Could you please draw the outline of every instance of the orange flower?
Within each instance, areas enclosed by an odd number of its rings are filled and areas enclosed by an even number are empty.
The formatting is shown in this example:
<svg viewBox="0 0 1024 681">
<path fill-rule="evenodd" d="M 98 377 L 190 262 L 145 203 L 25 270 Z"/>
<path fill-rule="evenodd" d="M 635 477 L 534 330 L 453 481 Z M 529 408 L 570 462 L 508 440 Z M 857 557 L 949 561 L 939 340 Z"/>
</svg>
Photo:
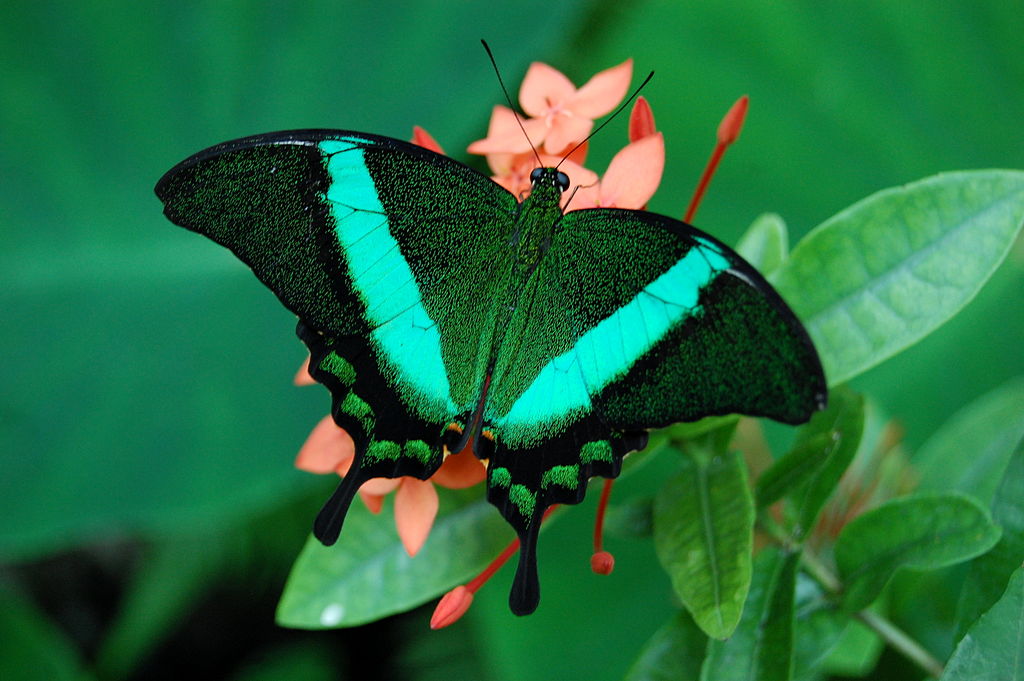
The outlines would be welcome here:
<svg viewBox="0 0 1024 681">
<path fill-rule="evenodd" d="M 369 480 L 360 487 L 359 494 L 367 508 L 374 514 L 381 512 L 385 495 L 395 491 L 394 513 L 397 531 L 404 547 L 410 556 L 414 556 L 424 544 L 437 514 L 439 501 L 434 484 L 453 489 L 465 488 L 482 482 L 485 476 L 485 469 L 468 448 L 459 453 L 447 456 L 439 470 L 427 481 L 407 476 L 393 479 L 377 478 Z M 323 474 L 335 472 L 343 477 L 352 465 L 355 453 L 354 443 L 348 433 L 336 425 L 330 416 L 325 416 L 313 429 L 297 455 L 295 466 L 299 469 L 314 473 Z"/>
<path fill-rule="evenodd" d="M 643 208 L 656 191 L 661 179 L 665 159 L 664 140 L 661 133 L 654 133 L 628 145 L 617 153 L 613 158 L 601 180 L 588 186 L 581 186 L 569 205 L 568 210 L 599 207 L 606 208 L 613 207 L 635 209 Z"/>
<path fill-rule="evenodd" d="M 513 110 L 503 106 L 494 106 L 489 124 L 488 138 L 505 139 L 516 139 L 521 144 L 525 144 L 525 150 L 515 151 L 501 149 L 486 154 L 488 164 L 493 172 L 492 179 L 520 199 L 529 193 L 531 187 L 530 174 L 538 165 L 537 157 L 529 146 L 516 120 Z M 583 144 L 563 161 L 562 157 L 540 153 L 540 165 L 550 167 L 559 165 L 570 178 L 574 185 L 594 184 L 598 175 L 582 167 L 587 151 L 587 144 Z M 477 143 L 469 146 L 471 152 Z"/>
<path fill-rule="evenodd" d="M 527 134 L 523 135 L 519 127 L 502 126 L 499 130 L 490 131 L 487 138 L 473 143 L 469 148 L 470 153 L 483 154 L 511 152 L 520 154 L 530 150 L 529 140 L 544 152 L 556 156 L 564 152 L 572 145 L 586 138 L 593 126 L 593 119 L 611 112 L 627 93 L 632 73 L 632 59 L 597 74 L 578 90 L 567 77 L 552 67 L 538 62 L 532 63 L 520 88 L 520 105 L 530 119 L 522 122 Z"/>
</svg>

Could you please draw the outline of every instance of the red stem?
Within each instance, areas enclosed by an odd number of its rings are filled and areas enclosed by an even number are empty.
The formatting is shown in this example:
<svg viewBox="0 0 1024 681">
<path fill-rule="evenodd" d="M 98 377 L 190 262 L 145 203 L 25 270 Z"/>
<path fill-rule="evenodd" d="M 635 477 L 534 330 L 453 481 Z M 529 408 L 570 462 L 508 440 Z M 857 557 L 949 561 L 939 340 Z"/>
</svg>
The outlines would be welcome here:
<svg viewBox="0 0 1024 681">
<path fill-rule="evenodd" d="M 468 583 L 466 584 L 466 588 L 472 593 L 478 591 L 516 552 L 519 548 L 520 542 L 518 538 L 510 543 L 480 574 Z M 541 520 L 542 524 L 557 507 L 557 505 L 552 505 L 544 513 Z"/>
<path fill-rule="evenodd" d="M 600 498 L 595 522 L 594 537 L 594 549 L 595 553 L 601 551 L 603 546 L 603 529 L 605 514 L 611 491 L 614 479 L 605 479 L 604 484 Z"/>
<path fill-rule="evenodd" d="M 712 177 L 728 145 L 718 142 L 706 166 L 684 217 L 684 222 L 691 223 L 699 205 L 706 191 Z"/>
</svg>

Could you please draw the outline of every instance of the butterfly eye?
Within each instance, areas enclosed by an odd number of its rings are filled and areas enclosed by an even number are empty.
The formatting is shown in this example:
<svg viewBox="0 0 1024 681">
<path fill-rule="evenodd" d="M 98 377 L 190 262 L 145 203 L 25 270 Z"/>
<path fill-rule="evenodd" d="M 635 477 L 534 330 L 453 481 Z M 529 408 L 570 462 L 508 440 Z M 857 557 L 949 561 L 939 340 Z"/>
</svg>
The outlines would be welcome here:
<svg viewBox="0 0 1024 681">
<path fill-rule="evenodd" d="M 559 187 L 561 191 L 565 191 L 569 188 L 570 182 L 569 178 L 566 174 L 562 172 L 558 172 L 555 180 L 555 184 Z"/>
<path fill-rule="evenodd" d="M 536 168 L 531 172 L 530 179 L 531 183 L 537 182 L 543 175 L 544 168 Z"/>
</svg>

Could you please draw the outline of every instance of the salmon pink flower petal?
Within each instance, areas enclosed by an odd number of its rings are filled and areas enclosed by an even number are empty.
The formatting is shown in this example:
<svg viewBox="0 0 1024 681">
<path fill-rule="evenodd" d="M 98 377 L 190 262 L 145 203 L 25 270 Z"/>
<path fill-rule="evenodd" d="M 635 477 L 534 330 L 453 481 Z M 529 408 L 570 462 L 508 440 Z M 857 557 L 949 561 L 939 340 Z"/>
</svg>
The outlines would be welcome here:
<svg viewBox="0 0 1024 681">
<path fill-rule="evenodd" d="M 560 156 L 569 150 L 574 145 L 585 139 L 590 133 L 593 128 L 593 121 L 589 118 L 565 115 L 559 116 L 546 135 L 544 141 L 544 149 L 547 153 Z"/>
<path fill-rule="evenodd" d="M 563 211 L 567 212 L 584 209 L 602 207 L 600 196 L 601 192 L 600 182 L 595 182 L 588 185 L 582 185 L 574 191 L 563 194 Z M 571 195 L 571 200 L 566 199 L 566 194 Z"/>
<path fill-rule="evenodd" d="M 358 493 L 365 507 L 373 514 L 379 514 L 383 508 L 384 496 L 382 495 L 369 494 L 362 489 L 360 489 Z"/>
<path fill-rule="evenodd" d="M 628 145 L 618 152 L 611 162 L 601 181 L 600 188 L 600 202 L 603 207 L 613 207 L 639 209 L 646 205 L 655 192 L 660 182 L 664 167 L 665 155 L 663 134 L 656 133 Z"/>
<path fill-rule="evenodd" d="M 361 485 L 360 491 L 373 496 L 384 496 L 396 490 L 408 478 L 373 478 L 368 480 Z"/>
<path fill-rule="evenodd" d="M 579 90 L 561 73 L 549 66 L 539 63 L 531 64 L 520 90 L 520 103 L 524 111 L 538 121 L 542 121 L 548 129 L 543 140 L 543 150 L 554 155 L 566 151 L 571 144 L 579 142 L 586 138 L 593 126 L 593 119 L 611 111 L 626 94 L 632 74 L 632 61 L 628 60 L 622 64 L 597 74 Z M 540 146 L 540 139 L 530 135 L 534 143 Z"/>
<path fill-rule="evenodd" d="M 468 446 L 462 452 L 447 456 L 442 465 L 430 479 L 434 483 L 450 489 L 459 489 L 470 487 L 483 481 L 486 473 L 485 468 L 480 460 L 472 452 Z"/>
<path fill-rule="evenodd" d="M 581 195 L 585 196 L 589 191 L 598 191 L 599 185 L 599 177 L 596 173 L 572 161 L 568 160 L 562 162 L 560 168 L 570 179 L 570 190 L 562 193 L 561 204 L 564 211 L 570 206 L 576 209 L 583 206 L 579 205 Z M 593 207 L 592 204 L 585 207 Z"/>
<path fill-rule="evenodd" d="M 532 117 L 539 118 L 549 114 L 553 108 L 557 107 L 576 93 L 576 88 L 566 76 L 556 69 L 546 64 L 539 62 L 533 62 L 529 68 L 521 85 L 519 97 L 520 105 L 525 113 Z"/>
<path fill-rule="evenodd" d="M 548 126 L 543 119 L 533 119 L 521 120 L 523 128 L 516 121 L 516 114 L 507 107 L 498 105 L 493 108 L 487 137 L 470 144 L 468 148 L 469 153 L 485 155 L 496 154 L 516 154 L 532 152 L 530 144 L 540 145 L 548 131 Z"/>
<path fill-rule="evenodd" d="M 581 169 L 585 161 L 589 145 L 589 142 L 584 142 L 574 149 L 565 159 L 566 161 L 570 161 Z M 559 157 L 558 161 L 553 165 L 558 165 L 563 159 Z M 589 173 L 592 171 L 587 171 L 585 172 Z"/>
<path fill-rule="evenodd" d="M 300 386 L 315 385 L 316 381 L 312 377 L 309 370 L 310 357 L 307 356 L 292 380 L 295 386 Z"/>
<path fill-rule="evenodd" d="M 426 540 L 439 508 L 439 500 L 436 490 L 431 482 L 408 477 L 403 479 L 395 498 L 394 511 L 396 527 L 404 548 L 410 556 L 415 556 Z"/>
<path fill-rule="evenodd" d="M 632 59 L 628 59 L 621 64 L 598 73 L 568 99 L 567 105 L 576 115 L 592 119 L 602 116 L 612 111 L 626 95 L 632 78 Z"/>
<path fill-rule="evenodd" d="M 437 142 L 426 130 L 419 126 L 414 126 L 413 131 L 412 143 L 440 154 L 444 154 L 443 150 Z"/>
<path fill-rule="evenodd" d="M 331 416 L 325 416 L 313 429 L 297 455 L 295 466 L 301 470 L 313 473 L 324 474 L 334 472 L 343 466 L 347 469 L 355 455 L 354 443 L 348 433 L 336 425 Z"/>
</svg>

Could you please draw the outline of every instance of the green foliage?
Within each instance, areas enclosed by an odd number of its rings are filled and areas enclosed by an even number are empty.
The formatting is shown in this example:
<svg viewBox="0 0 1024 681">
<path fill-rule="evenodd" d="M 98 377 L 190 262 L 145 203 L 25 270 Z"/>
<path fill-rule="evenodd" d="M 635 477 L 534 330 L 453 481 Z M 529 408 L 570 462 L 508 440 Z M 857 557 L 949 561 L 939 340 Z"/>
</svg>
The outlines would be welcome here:
<svg viewBox="0 0 1024 681">
<path fill-rule="evenodd" d="M 1024 450 L 1019 449 L 1014 454 L 1002 475 L 1002 481 L 991 507 L 993 521 L 1003 530 L 1000 540 L 992 550 L 971 562 L 958 603 L 958 620 L 961 631 L 972 624 L 982 612 L 995 602 L 1005 587 L 1009 577 L 1015 569 L 1024 563 Z"/>
<path fill-rule="evenodd" d="M 528 2 L 490 7 L 338 3 L 240 5 L 108 2 L 14 4 L 0 23 L 0 166 L 0 302 L 5 373 L 0 392 L 0 541 L 5 589 L 0 607 L 0 678 L 102 679 L 213 676 L 237 679 L 440 678 L 455 668 L 474 678 L 819 679 L 831 674 L 877 678 L 1019 679 L 1024 547 L 1024 378 L 1023 174 L 1015 170 L 946 171 L 1020 166 L 1024 15 L 1012 0 L 895 6 L 883 0 L 847 4 L 649 3 L 638 12 L 605 2 Z M 206 144 L 262 131 L 304 127 L 344 127 L 406 138 L 413 123 L 426 126 L 454 157 L 483 131 L 500 93 L 476 41 L 488 37 L 512 88 L 531 60 L 550 62 L 578 82 L 628 57 L 659 72 L 646 91 L 668 146 L 665 179 L 650 208 L 678 217 L 709 150 L 718 118 L 736 95 L 751 94 L 751 114 L 739 144 L 731 148 L 696 222 L 757 263 L 809 327 L 833 387 L 829 409 L 794 431 L 769 425 L 759 441 L 726 416 L 653 433 L 651 452 L 627 460 L 606 542 L 618 560 L 613 576 L 589 575 L 587 511 L 570 508 L 541 542 L 542 609 L 528 619 L 509 616 L 502 587 L 481 591 L 467 618 L 441 634 L 426 633 L 429 608 L 340 632 L 275 631 L 272 606 L 314 510 L 279 524 L 264 519 L 299 501 L 315 508 L 323 489 L 290 466 L 296 449 L 328 404 L 322 392 L 287 385 L 302 355 L 289 330 L 294 321 L 232 257 L 164 223 L 151 186 L 168 165 Z M 442 494 L 442 516 L 419 556 L 409 560 L 395 537 L 392 516 L 354 511 L 338 546 L 304 548 L 279 605 L 279 621 L 306 629 L 358 624 L 413 608 L 474 575 L 510 538 L 496 514 L 472 491 Z M 228 643 L 186 660 L 228 612 L 247 652 L 227 656 Z M 619 120 L 591 142 L 595 169 L 626 139 Z M 910 495 L 892 501 L 889 475 L 920 483 Z M 248 523 L 281 541 L 254 542 L 237 528 Z"/>
<path fill-rule="evenodd" d="M 726 638 L 732 633 L 739 621 L 751 579 L 751 545 L 754 511 L 743 461 L 737 453 L 719 453 L 687 448 L 682 453 L 681 471 L 663 486 L 656 497 L 653 512 L 655 545 L 659 559 L 671 578 L 676 593 L 702 629 L 713 638 Z"/>
<path fill-rule="evenodd" d="M 927 440 L 914 459 L 920 477 L 921 490 L 959 491 L 973 496 L 984 504 L 989 503 L 1001 481 L 1009 459 L 1024 436 L 1024 377 L 1017 377 L 962 409 Z"/>
<path fill-rule="evenodd" d="M 77 651 L 56 625 L 23 598 L 5 590 L 0 590 L 0 638 L 4 643 L 4 652 L 0 657 L 0 676 L 7 681 L 33 681 L 37 679 L 51 679 L 55 681 L 86 681 L 92 677 L 85 672 Z"/>
<path fill-rule="evenodd" d="M 902 568 L 931 570 L 965 561 L 989 550 L 999 539 L 1001 532 L 992 522 L 987 512 L 972 498 L 955 495 L 932 495 L 911 497 L 893 500 L 856 518 L 846 526 L 836 542 L 835 553 L 839 575 L 845 585 L 844 604 L 847 609 L 860 610 L 873 602 L 896 571 Z"/>
<path fill-rule="evenodd" d="M 700 678 L 701 664 L 707 644 L 707 638 L 686 612 L 679 612 L 656 632 L 641 650 L 635 662 L 625 677 L 625 681 L 696 681 Z"/>
<path fill-rule="evenodd" d="M 1024 209 L 1024 172 L 992 171 L 947 173 L 872 195 L 826 221 L 801 240 L 773 281 L 807 328 L 818 349 L 830 384 L 843 383 L 918 341 L 953 316 L 971 300 L 1007 254 L 1021 228 Z"/>
<path fill-rule="evenodd" d="M 785 553 L 775 549 L 766 549 L 755 560 L 749 595 L 738 626 L 732 636 L 723 641 L 714 640 L 710 643 L 701 674 L 702 681 L 785 681 L 791 678 L 793 661 L 794 593 L 799 556 L 795 553 Z"/>
<path fill-rule="evenodd" d="M 969 630 L 951 657 L 942 677 L 944 681 L 1019 681 L 1024 678 L 1024 649 L 1022 645 L 1022 633 L 1024 629 L 1024 566 L 1014 572 L 1003 595 Z"/>
<path fill-rule="evenodd" d="M 759 477 L 756 487 L 758 507 L 768 506 L 786 495 L 792 496 L 796 515 L 793 529 L 796 537 L 805 537 L 814 526 L 820 512 L 852 460 L 860 443 L 864 424 L 864 399 L 844 386 L 830 392 L 830 403 L 827 409 L 814 415 L 809 422 L 798 430 L 796 441 L 792 448 Z"/>
<path fill-rule="evenodd" d="M 311 629 L 357 625 L 410 609 L 441 594 L 451 586 L 467 580 L 486 565 L 514 536 L 486 502 L 474 491 L 446 495 L 431 532 L 431 541 L 414 557 L 409 557 L 395 532 L 390 514 L 373 515 L 359 505 L 352 509 L 337 547 L 325 547 L 311 537 L 297 560 L 280 603 L 277 619 L 284 626 Z"/>
<path fill-rule="evenodd" d="M 736 251 L 759 270 L 764 276 L 769 277 L 784 264 L 789 254 L 789 240 L 787 228 L 781 216 L 773 213 L 768 213 L 758 216 L 736 245 Z"/>
</svg>

